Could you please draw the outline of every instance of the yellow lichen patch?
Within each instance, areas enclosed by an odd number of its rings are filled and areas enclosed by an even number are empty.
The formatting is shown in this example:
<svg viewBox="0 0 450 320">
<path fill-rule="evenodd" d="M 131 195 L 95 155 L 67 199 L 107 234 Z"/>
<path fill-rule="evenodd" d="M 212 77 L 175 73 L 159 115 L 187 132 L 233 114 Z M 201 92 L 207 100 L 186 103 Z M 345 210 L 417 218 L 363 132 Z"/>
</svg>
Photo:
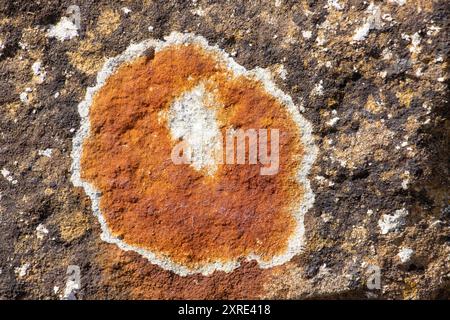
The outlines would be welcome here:
<svg viewBox="0 0 450 320">
<path fill-rule="evenodd" d="M 70 242 L 77 239 L 81 237 L 90 229 L 90 225 L 87 216 L 80 212 L 75 212 L 77 213 L 67 215 L 61 222 L 59 227 L 61 238 L 65 241 Z"/>
<path fill-rule="evenodd" d="M 351 168 L 355 168 L 369 157 L 371 157 L 377 152 L 380 159 L 386 154 L 388 145 L 390 144 L 394 133 L 387 128 L 382 122 L 373 122 L 363 121 L 359 129 L 355 134 L 349 135 L 342 134 L 339 139 L 339 145 L 340 147 L 335 149 L 335 155 L 341 162 L 345 162 L 346 167 Z"/>
<path fill-rule="evenodd" d="M 420 123 L 417 119 L 416 117 L 410 116 L 407 120 L 405 126 L 406 133 L 407 132 L 414 132 L 419 128 L 421 124 Z"/>
<path fill-rule="evenodd" d="M 286 24 L 285 28 L 286 32 L 283 43 L 282 42 L 281 47 L 286 48 L 290 45 L 294 44 L 297 40 L 295 40 L 299 38 L 299 28 L 291 18 Z"/>
<path fill-rule="evenodd" d="M 18 24 L 18 20 L 16 19 L 10 19 L 12 18 L 4 17 L 6 18 L 1 18 L 0 21 L 0 26 L 9 25 L 16 25 Z"/>
<path fill-rule="evenodd" d="M 333 246 L 333 242 L 331 241 L 327 238 L 320 237 L 319 235 L 315 234 L 308 240 L 308 250 L 312 251 L 313 252 L 319 251 L 325 248 L 329 248 Z"/>
<path fill-rule="evenodd" d="M 55 192 L 52 188 L 47 188 L 44 190 L 44 194 L 47 196 L 53 195 Z"/>
<path fill-rule="evenodd" d="M 398 175 L 398 172 L 395 170 L 388 170 L 390 171 L 386 171 L 380 174 L 380 177 L 382 181 L 387 181 L 391 179 L 393 177 Z"/>
<path fill-rule="evenodd" d="M 101 66 L 104 61 L 104 57 L 99 54 L 101 48 L 100 44 L 93 41 L 93 34 L 88 33 L 88 37 L 85 41 L 81 41 L 77 51 L 72 51 L 67 53 L 70 63 L 74 66 L 79 70 L 89 75 L 95 74 L 99 70 Z"/>
<path fill-rule="evenodd" d="M 374 114 L 378 114 L 379 113 L 383 110 L 380 103 L 374 99 L 373 95 L 371 93 L 367 99 L 367 101 L 365 105 L 365 109 Z"/>
<path fill-rule="evenodd" d="M 338 101 L 334 98 L 328 98 L 326 102 L 328 107 L 331 107 L 329 108 L 335 107 L 338 103 Z"/>
<path fill-rule="evenodd" d="M 420 12 L 422 11 L 431 12 L 433 11 L 433 7 L 434 3 L 433 1 L 425 0 L 409 0 L 408 2 L 412 3 L 410 4 L 414 6 L 415 6 L 417 11 Z"/>
<path fill-rule="evenodd" d="M 367 229 L 363 226 L 356 226 L 350 230 L 346 233 L 345 237 L 348 241 L 344 241 L 341 247 L 341 248 L 347 252 L 354 253 L 358 252 L 357 251 L 357 246 L 363 244 L 367 239 L 369 233 Z"/>
<path fill-rule="evenodd" d="M 8 115 L 12 118 L 16 117 L 18 111 L 20 107 L 20 103 L 16 102 L 12 102 L 14 103 L 8 103 L 1 107 L 5 109 L 6 109 Z"/>
<path fill-rule="evenodd" d="M 396 96 L 399 101 L 400 105 L 405 107 L 409 108 L 412 100 L 414 96 L 414 91 L 410 88 L 409 88 L 404 91 L 398 92 L 397 91 Z"/>
<path fill-rule="evenodd" d="M 368 235 L 368 231 L 365 227 L 361 226 L 360 226 L 352 229 L 351 235 L 351 239 L 356 240 L 361 240 L 361 241 L 366 239 Z"/>
<path fill-rule="evenodd" d="M 110 9 L 106 9 L 99 16 L 95 30 L 91 30 L 87 31 L 85 40 L 81 41 L 79 46 L 76 51 L 71 51 L 67 53 L 70 63 L 79 70 L 89 75 L 93 75 L 99 70 L 105 59 L 105 58 L 101 53 L 102 45 L 97 41 L 98 35 L 109 36 L 116 30 L 120 23 L 120 15 L 115 11 Z"/>
<path fill-rule="evenodd" d="M 378 149 L 377 151 L 376 149 L 373 155 L 374 156 L 374 160 L 381 162 L 381 161 L 385 160 L 387 155 L 387 151 L 383 149 Z"/>
<path fill-rule="evenodd" d="M 410 277 L 405 279 L 405 288 L 402 293 L 403 295 L 403 299 L 408 299 L 408 300 L 412 299 L 416 299 L 417 297 L 418 290 L 417 289 L 417 284 L 413 277 Z"/>
<path fill-rule="evenodd" d="M 102 35 L 107 36 L 109 35 L 116 30 L 120 23 L 120 15 L 119 13 L 115 11 L 110 9 L 107 9 L 103 11 L 99 17 L 96 30 Z"/>
</svg>

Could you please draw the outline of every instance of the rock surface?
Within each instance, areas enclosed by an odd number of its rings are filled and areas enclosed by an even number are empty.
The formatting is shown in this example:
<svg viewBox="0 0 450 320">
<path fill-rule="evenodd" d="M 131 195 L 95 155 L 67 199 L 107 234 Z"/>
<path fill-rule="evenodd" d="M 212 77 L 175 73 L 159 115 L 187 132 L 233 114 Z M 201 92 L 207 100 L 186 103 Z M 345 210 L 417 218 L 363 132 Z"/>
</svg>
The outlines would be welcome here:
<svg viewBox="0 0 450 320">
<path fill-rule="evenodd" d="M 68 1 L 2 1 L 0 7 L 0 299 L 45 299 L 74 298 L 80 299 L 267 298 L 323 298 L 430 299 L 450 297 L 450 237 L 448 85 L 448 2 L 440 1 L 260 1 L 243 4 L 239 1 L 125 1 L 114 5 L 107 2 L 79 1 L 79 20 L 73 18 L 78 12 Z M 106 59 L 120 55 L 130 44 L 149 39 L 162 39 L 173 31 L 190 32 L 205 37 L 210 45 L 217 45 L 248 70 L 259 67 L 270 70 L 278 87 L 291 96 L 304 118 L 311 122 L 318 153 L 309 176 L 316 201 L 305 217 L 305 246 L 289 263 L 262 270 L 255 261 L 242 261 L 240 267 L 230 272 L 217 271 L 207 276 L 200 274 L 181 276 L 151 263 L 139 254 L 102 241 L 100 225 L 92 213 L 91 201 L 82 188 L 75 187 L 71 181 L 72 143 L 81 121 L 76 107 L 84 98 L 87 88 L 96 85 L 96 76 Z M 71 278 L 73 269 L 81 276 L 79 285 Z"/>
</svg>

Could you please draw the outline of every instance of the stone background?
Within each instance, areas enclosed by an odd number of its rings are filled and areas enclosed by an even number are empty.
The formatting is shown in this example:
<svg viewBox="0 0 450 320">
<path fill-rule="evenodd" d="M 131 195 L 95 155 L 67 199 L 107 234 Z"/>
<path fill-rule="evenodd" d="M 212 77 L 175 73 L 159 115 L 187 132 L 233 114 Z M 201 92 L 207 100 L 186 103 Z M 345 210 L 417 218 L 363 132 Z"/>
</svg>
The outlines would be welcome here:
<svg viewBox="0 0 450 320">
<path fill-rule="evenodd" d="M 0 299 L 60 299 L 70 293 L 78 299 L 159 298 L 318 298 L 430 299 L 450 297 L 450 248 L 448 78 L 448 1 L 441 0 L 346 1 L 342 0 L 298 1 L 118 1 L 19 1 L 1 0 L 0 5 L 0 219 Z M 91 212 L 89 199 L 81 189 L 73 187 L 70 177 L 72 139 L 79 125 L 77 105 L 83 98 L 87 87 L 94 85 L 96 74 L 105 60 L 122 52 L 129 44 L 153 37 L 161 39 L 173 30 L 201 35 L 231 54 L 237 62 L 249 69 L 259 66 L 272 70 L 278 86 L 293 98 L 303 115 L 312 123 L 319 154 L 310 176 L 316 197 L 316 204 L 305 217 L 307 243 L 304 252 L 281 267 L 261 271 L 254 262 L 246 262 L 233 273 L 217 272 L 209 277 L 200 276 L 180 277 L 150 264 L 140 256 L 101 241 L 99 225 Z M 63 41 L 49 36 L 48 30 L 62 19 L 70 5 L 79 5 L 81 24 L 76 36 Z M 67 288 L 66 270 L 70 264 L 81 268 L 81 289 Z M 381 288 L 371 290 L 367 287 L 373 265 L 381 270 Z"/>
</svg>

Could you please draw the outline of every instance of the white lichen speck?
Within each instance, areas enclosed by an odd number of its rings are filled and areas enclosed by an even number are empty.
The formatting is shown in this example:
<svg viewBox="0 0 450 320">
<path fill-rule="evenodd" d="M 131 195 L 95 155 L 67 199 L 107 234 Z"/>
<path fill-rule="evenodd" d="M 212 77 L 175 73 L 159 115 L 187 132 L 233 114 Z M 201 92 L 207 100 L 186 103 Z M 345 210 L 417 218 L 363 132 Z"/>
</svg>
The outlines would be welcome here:
<svg viewBox="0 0 450 320">
<path fill-rule="evenodd" d="M 302 34 L 303 38 L 308 39 L 310 39 L 312 36 L 312 32 L 308 30 L 304 30 L 306 31 L 302 31 Z"/>
<path fill-rule="evenodd" d="M 39 224 L 36 229 L 36 235 L 38 239 L 42 240 L 49 232 L 47 228 L 42 224 Z"/>
<path fill-rule="evenodd" d="M 375 6 L 372 2 L 367 9 L 366 11 L 369 15 L 368 16 L 365 20 L 364 24 L 356 30 L 354 35 L 352 39 L 354 40 L 352 41 L 361 41 L 365 40 L 371 30 L 380 28 L 382 24 L 381 17 L 381 11 L 379 6 Z"/>
<path fill-rule="evenodd" d="M 36 60 L 31 67 L 32 70 L 35 77 L 36 76 L 38 78 L 38 82 L 39 84 L 43 82 L 45 78 L 46 72 L 42 70 L 42 63 L 40 60 Z"/>
<path fill-rule="evenodd" d="M 328 2 L 327 3 L 329 7 L 333 7 L 334 9 L 339 11 L 343 10 L 343 6 L 337 1 L 339 0 L 328 0 Z"/>
<path fill-rule="evenodd" d="M 52 155 L 53 149 L 48 148 L 44 150 L 39 150 L 38 153 L 40 156 L 44 156 L 50 158 Z"/>
<path fill-rule="evenodd" d="M 402 263 L 408 263 L 411 259 L 415 251 L 409 248 L 402 248 L 397 255 Z"/>
<path fill-rule="evenodd" d="M 66 17 L 62 17 L 60 21 L 55 25 L 50 27 L 47 36 L 51 38 L 55 38 L 61 41 L 69 40 L 73 38 L 78 36 L 78 28 L 70 19 Z"/>
<path fill-rule="evenodd" d="M 1 171 L 1 173 L 6 180 L 14 185 L 17 184 L 17 180 L 15 180 L 10 171 L 5 168 L 4 167 Z"/>
<path fill-rule="evenodd" d="M 401 208 L 403 209 L 396 210 L 393 215 L 389 215 L 383 214 L 379 221 L 378 222 L 378 226 L 379 226 L 381 230 L 381 234 L 386 234 L 392 231 L 396 231 L 400 229 L 401 227 L 405 225 L 405 217 L 409 214 L 407 210 L 405 208 Z"/>
<path fill-rule="evenodd" d="M 15 272 L 19 278 L 22 278 L 27 275 L 30 264 L 28 263 L 26 263 L 21 266 L 14 269 Z"/>
<path fill-rule="evenodd" d="M 122 7 L 121 9 L 124 14 L 127 15 L 133 11 L 127 7 Z"/>
</svg>

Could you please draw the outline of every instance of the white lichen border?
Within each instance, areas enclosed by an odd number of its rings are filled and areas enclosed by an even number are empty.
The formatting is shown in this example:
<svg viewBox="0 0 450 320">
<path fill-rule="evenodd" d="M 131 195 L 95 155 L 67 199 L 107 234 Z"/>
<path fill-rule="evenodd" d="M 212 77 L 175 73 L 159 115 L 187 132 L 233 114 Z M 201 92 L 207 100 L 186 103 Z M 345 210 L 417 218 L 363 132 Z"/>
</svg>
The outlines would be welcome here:
<svg viewBox="0 0 450 320">
<path fill-rule="evenodd" d="M 72 181 L 75 186 L 82 187 L 91 199 L 93 212 L 100 223 L 102 232 L 101 239 L 111 244 L 115 244 L 121 249 L 126 251 L 130 250 L 140 254 L 154 264 L 182 276 L 200 273 L 204 275 L 209 275 L 216 271 L 230 272 L 241 265 L 237 260 L 228 262 L 216 261 L 190 268 L 172 261 L 169 257 L 158 254 L 145 249 L 127 244 L 112 235 L 100 210 L 100 201 L 101 193 L 94 188 L 91 184 L 81 179 L 80 174 L 80 163 L 84 139 L 89 135 L 89 110 L 95 94 L 105 83 L 107 79 L 122 63 L 131 61 L 140 56 L 149 48 L 154 48 L 156 53 L 169 45 L 196 44 L 213 53 L 237 76 L 242 75 L 261 81 L 267 91 L 286 107 L 302 133 L 301 140 L 305 149 L 301 167 L 297 176 L 298 181 L 304 188 L 304 195 L 299 207 L 295 209 L 294 216 L 297 223 L 295 231 L 288 242 L 288 246 L 284 254 L 273 257 L 270 261 L 263 261 L 261 257 L 253 253 L 244 258 L 250 260 L 255 259 L 261 268 L 268 268 L 283 264 L 290 261 L 292 257 L 301 252 L 304 244 L 304 215 L 314 204 L 314 196 L 307 176 L 315 160 L 317 151 L 312 134 L 312 125 L 300 114 L 298 109 L 294 104 L 291 97 L 282 92 L 273 82 L 271 73 L 265 69 L 258 67 L 249 71 L 237 63 L 224 51 L 216 46 L 210 46 L 205 38 L 191 33 L 172 32 L 164 41 L 152 39 L 146 40 L 137 44 L 131 44 L 123 53 L 116 57 L 107 60 L 97 75 L 97 82 L 95 86 L 87 88 L 85 99 L 77 105 L 81 120 L 80 127 L 73 140 L 72 159 Z"/>
</svg>

